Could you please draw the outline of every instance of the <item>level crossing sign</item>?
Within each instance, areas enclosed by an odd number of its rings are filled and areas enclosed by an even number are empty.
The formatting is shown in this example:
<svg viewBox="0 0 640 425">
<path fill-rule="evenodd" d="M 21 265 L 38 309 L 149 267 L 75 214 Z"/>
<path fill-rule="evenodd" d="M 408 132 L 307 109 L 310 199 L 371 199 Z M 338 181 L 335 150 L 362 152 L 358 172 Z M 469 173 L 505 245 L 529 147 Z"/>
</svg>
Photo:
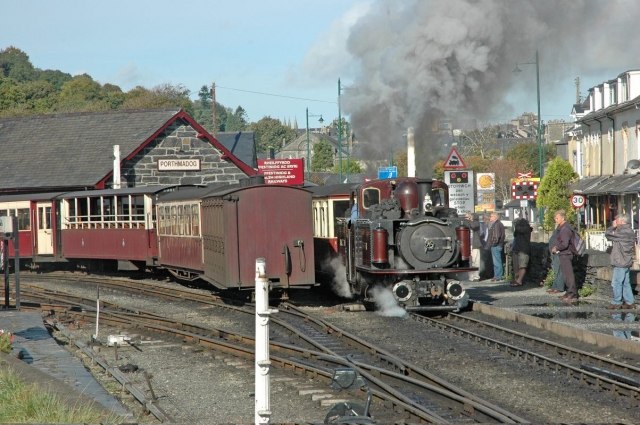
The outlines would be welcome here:
<svg viewBox="0 0 640 425">
<path fill-rule="evenodd" d="M 466 169 L 467 167 L 459 152 L 455 146 L 453 146 L 443 166 L 444 169 Z"/>
</svg>

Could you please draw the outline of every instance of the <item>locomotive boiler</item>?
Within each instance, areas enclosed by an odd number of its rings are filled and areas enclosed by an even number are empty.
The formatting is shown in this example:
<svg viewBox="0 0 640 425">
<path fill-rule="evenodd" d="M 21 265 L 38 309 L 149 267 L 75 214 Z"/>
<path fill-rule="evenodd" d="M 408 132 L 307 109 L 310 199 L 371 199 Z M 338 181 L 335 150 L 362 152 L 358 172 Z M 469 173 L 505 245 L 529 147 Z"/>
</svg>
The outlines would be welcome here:
<svg viewBox="0 0 640 425">
<path fill-rule="evenodd" d="M 460 281 L 469 271 L 478 270 L 469 265 L 471 248 L 470 243 L 470 230 L 458 216 L 455 209 L 448 208 L 448 189 L 445 183 L 436 181 L 411 178 L 398 178 L 370 181 L 353 187 L 350 192 L 351 217 L 336 217 L 337 251 L 345 266 L 347 280 L 353 293 L 359 294 L 366 300 L 373 300 L 376 296 L 376 287 L 390 290 L 397 301 L 407 310 L 458 310 L 467 306 L 468 298 Z"/>
</svg>

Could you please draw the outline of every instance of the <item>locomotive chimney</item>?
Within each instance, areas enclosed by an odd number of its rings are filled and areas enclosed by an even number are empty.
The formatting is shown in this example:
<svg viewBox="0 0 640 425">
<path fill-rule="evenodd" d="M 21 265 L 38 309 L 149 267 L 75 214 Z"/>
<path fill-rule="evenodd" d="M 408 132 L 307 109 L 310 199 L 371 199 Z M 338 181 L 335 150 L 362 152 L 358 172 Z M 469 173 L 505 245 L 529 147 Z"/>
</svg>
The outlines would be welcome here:
<svg viewBox="0 0 640 425">
<path fill-rule="evenodd" d="M 407 131 L 407 163 L 408 177 L 415 177 L 416 175 L 415 153 L 415 149 L 414 128 L 410 126 Z"/>
</svg>

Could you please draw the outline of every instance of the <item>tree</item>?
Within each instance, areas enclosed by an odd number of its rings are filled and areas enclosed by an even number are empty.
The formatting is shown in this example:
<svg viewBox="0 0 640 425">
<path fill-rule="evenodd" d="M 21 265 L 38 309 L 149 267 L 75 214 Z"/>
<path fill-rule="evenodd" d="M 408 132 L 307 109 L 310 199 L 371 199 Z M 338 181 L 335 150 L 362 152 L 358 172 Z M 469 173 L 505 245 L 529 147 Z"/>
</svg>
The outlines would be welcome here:
<svg viewBox="0 0 640 425">
<path fill-rule="evenodd" d="M 349 160 L 343 159 L 342 164 L 342 170 L 343 174 L 349 173 L 350 174 L 357 174 L 362 172 L 362 169 L 359 163 L 355 159 L 350 158 Z M 339 173 L 339 163 L 333 167 L 332 173 Z"/>
<path fill-rule="evenodd" d="M 407 158 L 408 156 L 406 151 L 403 151 L 398 154 L 394 156 L 393 165 L 397 167 L 397 177 L 408 177 L 408 169 Z"/>
<path fill-rule="evenodd" d="M 506 152 L 505 157 L 516 161 L 520 166 L 519 172 L 525 172 L 532 171 L 534 176 L 539 176 L 539 148 L 537 142 L 530 142 L 526 143 L 518 143 L 513 148 Z M 555 157 L 555 150 L 553 146 L 545 143 L 542 147 L 543 156 L 542 158 L 544 164 Z"/>
<path fill-rule="evenodd" d="M 543 228 L 546 230 L 552 230 L 555 226 L 553 218 L 553 213 L 558 210 L 562 209 L 566 211 L 567 215 L 567 221 L 571 222 L 575 222 L 575 212 L 570 203 L 570 199 L 569 184 L 578 177 L 570 163 L 556 156 L 551 162 L 538 188 L 538 196 L 536 202 L 536 206 L 540 209 L 545 208 L 547 212 L 544 217 Z"/>
<path fill-rule="evenodd" d="M 500 127 L 496 125 L 488 125 L 481 129 L 477 129 L 464 133 L 459 136 L 458 146 L 461 154 L 464 157 L 478 156 L 484 159 L 494 159 L 500 156 L 500 146 L 498 145 L 497 136 Z"/>
<path fill-rule="evenodd" d="M 249 126 L 249 130 L 254 131 L 254 136 L 256 143 L 258 153 L 266 153 L 271 148 L 277 149 L 283 146 L 283 140 L 285 144 L 291 142 L 295 136 L 293 129 L 286 127 L 277 119 L 272 118 L 269 116 L 265 116 L 265 117 Z"/>
<path fill-rule="evenodd" d="M 138 86 L 127 93 L 126 98 L 122 106 L 125 109 L 142 109 L 151 108 L 174 107 L 178 107 L 184 110 L 191 115 L 193 111 L 193 105 L 189 97 L 190 91 L 182 85 L 178 85 L 174 86 L 169 84 L 162 84 L 150 90 L 140 86 Z"/>
<path fill-rule="evenodd" d="M 24 82 L 36 80 L 36 71 L 31 63 L 28 55 L 19 49 L 11 46 L 6 49 L 0 51 L 0 77 L 7 77 L 12 78 L 19 82 Z"/>
<path fill-rule="evenodd" d="M 325 139 L 321 138 L 319 142 L 313 145 L 313 154 L 311 160 L 311 165 L 310 169 L 314 172 L 322 172 L 330 170 L 334 166 L 333 155 L 333 148 L 329 142 Z"/>
<path fill-rule="evenodd" d="M 239 105 L 234 112 L 231 108 L 226 108 L 225 131 L 241 131 L 247 128 L 247 122 L 246 113 L 244 109 Z"/>
<path fill-rule="evenodd" d="M 490 173 L 494 173 L 495 178 L 494 182 L 496 199 L 510 200 L 512 196 L 511 191 L 511 179 L 516 178 L 517 177 L 517 173 L 520 167 L 517 161 L 509 159 L 498 159 L 491 162 L 486 171 Z"/>
<path fill-rule="evenodd" d="M 108 104 L 102 101 L 103 95 L 101 85 L 86 74 L 75 77 L 70 81 L 64 84 L 61 89 L 57 109 L 61 112 L 96 111 L 109 109 Z"/>
</svg>

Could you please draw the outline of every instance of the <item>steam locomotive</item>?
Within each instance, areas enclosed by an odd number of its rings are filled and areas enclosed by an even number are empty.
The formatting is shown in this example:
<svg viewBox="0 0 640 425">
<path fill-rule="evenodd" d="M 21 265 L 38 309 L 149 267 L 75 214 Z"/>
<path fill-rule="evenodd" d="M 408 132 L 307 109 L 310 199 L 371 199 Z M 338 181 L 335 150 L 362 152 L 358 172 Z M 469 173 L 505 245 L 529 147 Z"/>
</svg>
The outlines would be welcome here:
<svg viewBox="0 0 640 425">
<path fill-rule="evenodd" d="M 415 178 L 397 178 L 372 181 L 349 187 L 344 185 L 334 189 L 326 188 L 317 190 L 313 198 L 316 263 L 321 268 L 315 272 L 317 279 L 327 272 L 330 257 L 338 258 L 343 268 L 334 268 L 334 283 L 344 277 L 352 294 L 360 295 L 364 300 L 373 301 L 379 288 L 390 290 L 397 301 L 408 311 L 439 310 L 458 310 L 468 305 L 468 297 L 460 281 L 477 268 L 470 267 L 470 230 L 454 209 L 448 207 L 448 186 L 442 182 Z"/>
</svg>

